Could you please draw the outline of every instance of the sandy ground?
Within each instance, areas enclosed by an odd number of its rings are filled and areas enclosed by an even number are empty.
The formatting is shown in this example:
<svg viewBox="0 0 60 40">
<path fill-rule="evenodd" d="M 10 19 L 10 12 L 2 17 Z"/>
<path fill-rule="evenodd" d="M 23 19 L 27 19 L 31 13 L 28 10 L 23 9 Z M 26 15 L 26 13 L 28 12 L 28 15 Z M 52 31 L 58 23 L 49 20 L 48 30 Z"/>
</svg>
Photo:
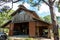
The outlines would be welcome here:
<svg viewBox="0 0 60 40">
<path fill-rule="evenodd" d="M 20 37 L 22 38 L 18 37 L 9 37 L 9 40 L 50 40 L 52 39 L 42 38 L 24 38 Z"/>
</svg>

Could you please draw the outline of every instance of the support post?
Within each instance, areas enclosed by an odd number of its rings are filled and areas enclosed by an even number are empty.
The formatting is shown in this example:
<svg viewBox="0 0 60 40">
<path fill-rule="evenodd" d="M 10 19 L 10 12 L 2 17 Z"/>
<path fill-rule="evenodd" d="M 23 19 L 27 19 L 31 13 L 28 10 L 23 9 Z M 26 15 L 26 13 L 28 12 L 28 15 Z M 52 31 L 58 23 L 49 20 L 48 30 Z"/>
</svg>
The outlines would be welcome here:
<svg viewBox="0 0 60 40">
<path fill-rule="evenodd" d="M 29 36 L 31 37 L 35 37 L 36 33 L 34 32 L 36 31 L 35 22 L 29 22 Z"/>
<path fill-rule="evenodd" d="M 51 30 L 49 25 L 48 30 L 48 38 L 51 38 L 50 30 Z"/>
<path fill-rule="evenodd" d="M 12 36 L 13 34 L 14 23 L 11 23 L 10 25 L 9 32 L 9 36 Z"/>
</svg>

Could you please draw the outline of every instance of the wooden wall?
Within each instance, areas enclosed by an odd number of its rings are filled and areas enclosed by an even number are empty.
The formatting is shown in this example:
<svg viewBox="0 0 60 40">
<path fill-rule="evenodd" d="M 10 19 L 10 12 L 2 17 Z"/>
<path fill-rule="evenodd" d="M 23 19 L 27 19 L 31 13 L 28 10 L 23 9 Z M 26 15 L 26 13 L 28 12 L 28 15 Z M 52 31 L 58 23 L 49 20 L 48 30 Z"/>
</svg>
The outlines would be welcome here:
<svg viewBox="0 0 60 40">
<path fill-rule="evenodd" d="M 35 34 L 36 31 L 36 29 L 35 26 L 36 28 L 35 22 L 29 22 L 29 36 L 31 37 L 35 37 L 36 36 L 36 32 Z"/>
<path fill-rule="evenodd" d="M 12 22 L 15 23 L 27 22 L 34 20 L 33 19 L 30 13 L 29 15 L 27 12 L 23 11 L 19 13 L 18 13 L 12 18 Z"/>
<path fill-rule="evenodd" d="M 14 23 L 10 23 L 12 24 L 8 24 L 10 25 L 9 30 L 9 36 L 13 36 L 13 35 Z"/>
</svg>

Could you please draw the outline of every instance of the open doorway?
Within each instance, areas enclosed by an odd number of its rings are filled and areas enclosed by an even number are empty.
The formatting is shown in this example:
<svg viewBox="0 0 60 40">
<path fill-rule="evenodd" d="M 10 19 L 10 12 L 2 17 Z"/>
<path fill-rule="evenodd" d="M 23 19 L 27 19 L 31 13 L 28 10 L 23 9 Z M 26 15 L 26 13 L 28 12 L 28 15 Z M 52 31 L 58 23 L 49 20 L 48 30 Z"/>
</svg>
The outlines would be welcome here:
<svg viewBox="0 0 60 40">
<path fill-rule="evenodd" d="M 12 34 L 17 35 L 28 35 L 29 33 L 29 27 L 28 22 L 24 22 L 26 23 L 15 23 L 14 26 L 14 33 Z"/>
<path fill-rule="evenodd" d="M 48 35 L 48 28 L 43 27 L 39 27 L 39 33 L 40 37 L 46 37 L 47 39 Z"/>
</svg>

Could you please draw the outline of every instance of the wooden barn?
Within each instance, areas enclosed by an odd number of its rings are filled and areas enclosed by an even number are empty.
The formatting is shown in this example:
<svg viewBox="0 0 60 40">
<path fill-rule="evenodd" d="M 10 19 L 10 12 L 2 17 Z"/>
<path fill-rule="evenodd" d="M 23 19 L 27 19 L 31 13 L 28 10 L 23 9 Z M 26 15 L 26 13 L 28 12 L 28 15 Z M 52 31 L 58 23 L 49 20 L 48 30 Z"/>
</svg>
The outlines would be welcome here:
<svg viewBox="0 0 60 40">
<path fill-rule="evenodd" d="M 7 27 L 5 26 L 9 25 L 8 29 L 9 27 L 9 34 L 10 36 L 19 35 L 28 35 L 30 37 L 51 37 L 50 32 L 50 31 L 52 27 L 53 26 L 49 23 L 45 22 L 39 19 L 41 18 L 35 13 L 37 12 L 29 10 L 22 5 L 20 5 L 18 9 L 14 12 L 11 14 L 12 18 L 11 20 L 2 26 L 3 27 Z"/>
</svg>

